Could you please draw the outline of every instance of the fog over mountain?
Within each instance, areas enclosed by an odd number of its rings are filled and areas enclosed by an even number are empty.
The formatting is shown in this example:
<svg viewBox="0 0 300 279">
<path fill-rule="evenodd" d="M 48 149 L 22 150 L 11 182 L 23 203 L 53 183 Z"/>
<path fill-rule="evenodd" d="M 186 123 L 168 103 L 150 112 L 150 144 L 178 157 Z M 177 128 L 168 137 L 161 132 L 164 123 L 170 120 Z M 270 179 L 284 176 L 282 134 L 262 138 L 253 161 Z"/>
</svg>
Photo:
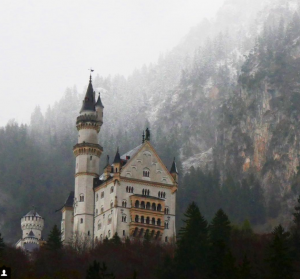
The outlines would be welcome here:
<svg viewBox="0 0 300 279">
<path fill-rule="evenodd" d="M 203 20 L 189 31 L 172 50 L 162 54 L 157 62 L 137 69 L 127 76 L 94 74 L 93 85 L 96 93 L 100 92 L 104 108 L 104 122 L 100 135 L 100 143 L 104 148 L 101 164 L 103 168 L 106 155 L 114 156 L 118 145 L 122 154 L 141 143 L 143 129 L 151 127 L 152 142 L 166 165 L 170 167 L 173 157 L 177 159 L 181 177 L 178 195 L 178 216 L 180 220 L 188 203 L 195 199 L 203 213 L 210 219 L 220 206 L 227 211 L 233 221 L 238 224 L 248 218 L 257 230 L 269 231 L 280 221 L 287 226 L 290 221 L 287 217 L 300 190 L 299 175 L 296 170 L 299 163 L 299 138 L 300 100 L 299 65 L 300 23 L 299 17 L 300 5 L 299 0 L 277 0 L 269 1 L 227 0 L 219 10 L 215 18 Z M 27 211 L 31 204 L 35 204 L 42 216 L 46 217 L 46 234 L 54 223 L 59 223 L 60 214 L 55 212 L 62 204 L 67 194 L 74 186 L 74 158 L 71 150 L 77 139 L 75 120 L 80 109 L 84 91 L 72 86 L 66 90 L 64 97 L 48 108 L 44 114 L 38 106 L 32 113 L 30 125 L 20 125 L 12 121 L 0 130 L 0 183 L 0 230 L 9 241 L 17 240 L 20 230 L 19 218 Z M 88 76 L 84 82 L 88 84 Z"/>
</svg>

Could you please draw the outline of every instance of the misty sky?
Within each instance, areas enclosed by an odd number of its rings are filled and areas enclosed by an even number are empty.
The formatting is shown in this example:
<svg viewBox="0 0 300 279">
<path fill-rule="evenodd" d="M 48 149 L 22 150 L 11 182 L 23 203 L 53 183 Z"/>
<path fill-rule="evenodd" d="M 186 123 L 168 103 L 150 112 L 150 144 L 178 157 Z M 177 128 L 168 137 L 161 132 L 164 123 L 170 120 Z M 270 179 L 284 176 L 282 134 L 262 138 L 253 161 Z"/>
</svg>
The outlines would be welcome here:
<svg viewBox="0 0 300 279">
<path fill-rule="evenodd" d="M 4 126 L 10 119 L 28 123 L 32 112 L 35 106 L 40 105 L 43 111 L 63 96 L 66 88 L 76 86 L 80 93 L 87 84 L 88 80 L 88 68 L 93 67 L 96 73 L 104 76 L 118 74 L 128 75 L 135 69 L 151 62 L 156 62 L 160 54 L 172 49 L 189 30 L 193 26 L 199 23 L 204 17 L 212 18 L 224 0 L 128 0 L 119 1 L 107 0 L 90 0 L 80 1 L 56 0 L 16 1 L 2 0 L 0 11 L 0 52 L 1 56 L 0 71 L 0 126 Z"/>
</svg>

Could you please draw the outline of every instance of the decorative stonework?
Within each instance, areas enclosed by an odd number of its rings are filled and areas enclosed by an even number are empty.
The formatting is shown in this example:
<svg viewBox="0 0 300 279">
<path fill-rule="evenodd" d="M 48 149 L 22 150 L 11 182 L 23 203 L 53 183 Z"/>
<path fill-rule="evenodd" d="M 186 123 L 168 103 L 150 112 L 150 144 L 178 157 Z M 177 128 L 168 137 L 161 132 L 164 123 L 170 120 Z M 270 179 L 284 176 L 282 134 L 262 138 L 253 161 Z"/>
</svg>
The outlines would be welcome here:
<svg viewBox="0 0 300 279">
<path fill-rule="evenodd" d="M 100 145 L 96 144 L 86 143 L 82 143 L 80 144 L 76 144 L 73 148 L 73 152 L 76 157 L 79 155 L 91 155 L 96 156 L 100 158 L 100 157 L 102 153 L 103 149 Z"/>
</svg>

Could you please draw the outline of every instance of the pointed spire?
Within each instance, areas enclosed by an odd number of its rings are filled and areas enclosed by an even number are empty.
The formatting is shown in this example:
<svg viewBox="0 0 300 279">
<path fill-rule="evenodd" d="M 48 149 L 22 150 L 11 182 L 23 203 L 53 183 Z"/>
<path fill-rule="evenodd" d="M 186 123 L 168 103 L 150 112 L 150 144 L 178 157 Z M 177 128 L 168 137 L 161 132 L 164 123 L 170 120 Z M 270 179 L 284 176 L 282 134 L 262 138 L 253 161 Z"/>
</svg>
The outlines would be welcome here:
<svg viewBox="0 0 300 279">
<path fill-rule="evenodd" d="M 119 148 L 118 146 L 117 150 L 114 160 L 113 164 L 114 163 L 120 163 L 121 159 L 120 160 Z"/>
<path fill-rule="evenodd" d="M 98 97 L 96 104 L 95 103 L 95 107 L 100 107 L 104 108 L 104 107 L 101 100 L 100 95 L 100 91 Z"/>
<path fill-rule="evenodd" d="M 175 160 L 175 156 L 170 170 L 171 175 L 173 173 L 179 174 L 178 173 L 177 168 Z"/>
<path fill-rule="evenodd" d="M 145 134 L 143 129 L 142 139 L 142 143 L 144 143 L 145 139 Z"/>
<path fill-rule="evenodd" d="M 80 112 L 87 110 L 88 111 L 95 111 L 95 103 L 94 92 L 92 84 L 92 78 L 90 74 L 90 78 L 88 87 L 86 92 L 85 97 L 83 101 L 83 104 Z"/>
</svg>

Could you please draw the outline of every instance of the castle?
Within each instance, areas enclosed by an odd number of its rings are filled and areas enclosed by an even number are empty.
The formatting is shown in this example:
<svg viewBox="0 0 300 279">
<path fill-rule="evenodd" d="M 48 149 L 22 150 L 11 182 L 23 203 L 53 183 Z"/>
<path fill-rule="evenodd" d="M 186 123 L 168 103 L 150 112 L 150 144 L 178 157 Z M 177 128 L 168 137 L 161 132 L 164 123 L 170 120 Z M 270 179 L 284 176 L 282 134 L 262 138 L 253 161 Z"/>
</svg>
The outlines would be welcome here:
<svg viewBox="0 0 300 279">
<path fill-rule="evenodd" d="M 101 175 L 100 170 L 100 157 L 104 148 L 98 144 L 98 137 L 103 121 L 103 112 L 104 108 L 100 96 L 95 101 L 95 93 L 93 89 L 91 75 L 89 83 L 79 116 L 77 118 L 76 125 L 78 132 L 78 142 L 73 148 L 73 152 L 76 158 L 75 175 L 75 189 L 71 192 L 62 208 L 61 236 L 64 244 L 68 243 L 78 237 L 90 240 L 92 243 L 112 238 L 116 232 L 123 241 L 127 236 L 131 239 L 144 237 L 146 233 L 153 239 L 164 242 L 174 241 L 176 236 L 175 224 L 176 194 L 178 187 L 178 174 L 174 158 L 170 172 L 161 160 L 150 142 L 150 131 L 146 129 L 146 135 L 143 134 L 142 144 L 121 155 L 118 149 L 111 165 L 108 155 L 106 165 Z"/>
</svg>

